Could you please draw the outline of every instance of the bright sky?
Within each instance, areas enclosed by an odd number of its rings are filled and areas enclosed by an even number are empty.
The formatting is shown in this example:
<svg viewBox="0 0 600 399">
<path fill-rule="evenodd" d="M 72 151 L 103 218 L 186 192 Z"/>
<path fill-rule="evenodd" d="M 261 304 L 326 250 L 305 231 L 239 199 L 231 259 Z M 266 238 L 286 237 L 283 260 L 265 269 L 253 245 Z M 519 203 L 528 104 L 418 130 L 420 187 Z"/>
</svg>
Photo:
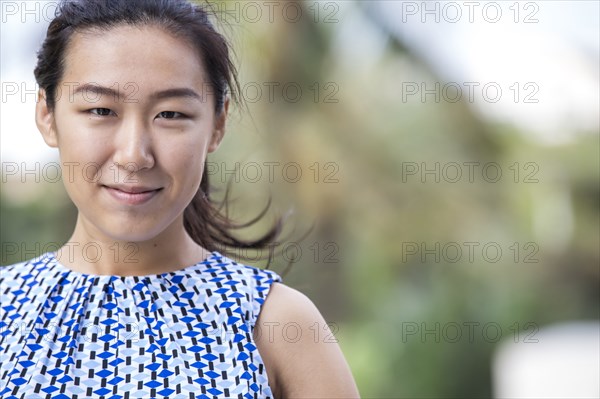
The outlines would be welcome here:
<svg viewBox="0 0 600 399">
<path fill-rule="evenodd" d="M 580 131 L 598 132 L 600 115 L 599 95 L 600 91 L 600 2 L 596 1 L 473 1 L 443 2 L 379 1 L 377 7 L 387 21 L 391 29 L 419 54 L 430 62 L 443 79 L 462 88 L 464 97 L 469 98 L 469 88 L 473 88 L 473 106 L 486 117 L 514 123 L 535 139 L 547 144 L 559 144 L 571 141 Z M 502 96 L 496 96 L 498 86 L 502 92 Z M 487 85 L 487 98 L 482 90 Z"/>
</svg>

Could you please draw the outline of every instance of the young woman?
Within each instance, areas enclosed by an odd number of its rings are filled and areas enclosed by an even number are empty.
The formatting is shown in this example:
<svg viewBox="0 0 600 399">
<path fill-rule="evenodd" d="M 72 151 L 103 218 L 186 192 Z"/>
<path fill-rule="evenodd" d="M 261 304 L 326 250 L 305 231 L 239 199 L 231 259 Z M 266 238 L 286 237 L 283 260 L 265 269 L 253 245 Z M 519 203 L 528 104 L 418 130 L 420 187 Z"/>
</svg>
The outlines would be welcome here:
<svg viewBox="0 0 600 399">
<path fill-rule="evenodd" d="M 314 341 L 313 327 L 327 328 L 323 318 L 308 297 L 285 285 L 275 272 L 237 263 L 225 255 L 227 249 L 264 247 L 277 237 L 278 227 L 254 242 L 241 242 L 230 233 L 232 223 L 216 211 L 211 202 L 205 164 L 206 154 L 215 151 L 223 137 L 230 102 L 237 100 L 237 79 L 225 39 L 212 27 L 205 9 L 183 0 L 69 0 L 62 3 L 40 51 L 35 74 L 40 90 L 35 119 L 46 144 L 59 150 L 65 188 L 79 211 L 73 235 L 61 249 L 0 270 L 0 398 L 56 398 L 355 398 L 359 395 L 350 371 L 337 343 Z"/>
</svg>

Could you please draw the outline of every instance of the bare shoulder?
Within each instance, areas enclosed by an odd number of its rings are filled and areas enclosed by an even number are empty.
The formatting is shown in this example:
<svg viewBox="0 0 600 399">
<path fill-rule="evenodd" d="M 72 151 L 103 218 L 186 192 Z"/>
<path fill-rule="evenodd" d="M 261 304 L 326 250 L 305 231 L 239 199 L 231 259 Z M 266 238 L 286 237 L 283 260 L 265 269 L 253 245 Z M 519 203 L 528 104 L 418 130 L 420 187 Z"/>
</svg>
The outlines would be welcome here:
<svg viewBox="0 0 600 399">
<path fill-rule="evenodd" d="M 305 294 L 282 283 L 273 283 L 257 320 L 254 332 L 254 338 L 265 365 L 272 390 L 276 399 L 295 398 L 360 398 L 351 372 L 337 341 L 317 307 Z"/>
</svg>

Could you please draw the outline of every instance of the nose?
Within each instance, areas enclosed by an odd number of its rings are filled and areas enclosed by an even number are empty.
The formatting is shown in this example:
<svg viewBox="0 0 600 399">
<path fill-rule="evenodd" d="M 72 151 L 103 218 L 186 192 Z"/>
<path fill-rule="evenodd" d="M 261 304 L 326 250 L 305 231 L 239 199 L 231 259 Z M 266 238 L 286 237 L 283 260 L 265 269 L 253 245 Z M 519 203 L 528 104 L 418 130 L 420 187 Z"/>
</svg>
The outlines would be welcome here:
<svg viewBox="0 0 600 399">
<path fill-rule="evenodd" d="M 135 173 L 144 169 L 149 169 L 153 167 L 155 162 L 152 145 L 152 138 L 150 134 L 150 129 L 141 118 L 134 118 L 133 115 L 130 119 L 124 120 L 115 137 L 113 162 L 131 173 Z"/>
</svg>

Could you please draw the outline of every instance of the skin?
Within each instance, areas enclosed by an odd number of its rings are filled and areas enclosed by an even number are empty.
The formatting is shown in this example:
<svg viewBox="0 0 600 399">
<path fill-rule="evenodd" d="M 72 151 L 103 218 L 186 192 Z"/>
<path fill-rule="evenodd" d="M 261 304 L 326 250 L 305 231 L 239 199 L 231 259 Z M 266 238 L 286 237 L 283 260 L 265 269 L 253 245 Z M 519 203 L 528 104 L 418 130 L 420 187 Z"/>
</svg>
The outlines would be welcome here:
<svg viewBox="0 0 600 399">
<path fill-rule="evenodd" d="M 57 251 L 58 262 L 75 271 L 99 275 L 148 275 L 177 270 L 205 259 L 210 252 L 193 242 L 183 227 L 183 212 L 199 187 L 206 155 L 217 149 L 223 137 L 229 100 L 225 102 L 224 110 L 216 114 L 214 95 L 207 88 L 207 76 L 199 56 L 192 46 L 155 26 L 136 27 L 126 25 L 111 28 L 108 32 L 83 31 L 73 34 L 65 55 L 65 68 L 54 110 L 47 108 L 45 91 L 40 90 L 36 111 L 36 122 L 45 142 L 59 151 L 66 191 L 78 209 L 78 217 L 74 231 L 66 246 Z M 330 332 L 316 306 L 305 295 L 281 283 L 274 283 L 257 321 L 257 327 L 294 322 L 301 326 L 301 339 L 287 340 L 278 329 L 275 334 L 257 333 L 268 331 L 268 327 L 254 330 L 255 341 L 263 359 L 275 398 L 358 398 L 359 394 L 349 368 L 337 343 L 314 339 L 315 322 L 323 338 Z M 139 186 L 160 189 L 150 200 L 142 204 L 131 205 L 115 200 L 107 186 Z M 201 97 L 164 95 L 168 89 L 190 88 Z M 83 251 L 91 245 L 99 251 L 99 256 Z M 114 89 L 116 93 L 103 92 L 98 87 Z"/>
<path fill-rule="evenodd" d="M 300 292 L 281 283 L 274 283 L 263 305 L 254 332 L 256 345 L 263 359 L 275 398 L 304 399 L 342 398 L 347 399 L 360 397 L 350 369 L 335 338 L 319 311 L 310 299 Z"/>
</svg>

